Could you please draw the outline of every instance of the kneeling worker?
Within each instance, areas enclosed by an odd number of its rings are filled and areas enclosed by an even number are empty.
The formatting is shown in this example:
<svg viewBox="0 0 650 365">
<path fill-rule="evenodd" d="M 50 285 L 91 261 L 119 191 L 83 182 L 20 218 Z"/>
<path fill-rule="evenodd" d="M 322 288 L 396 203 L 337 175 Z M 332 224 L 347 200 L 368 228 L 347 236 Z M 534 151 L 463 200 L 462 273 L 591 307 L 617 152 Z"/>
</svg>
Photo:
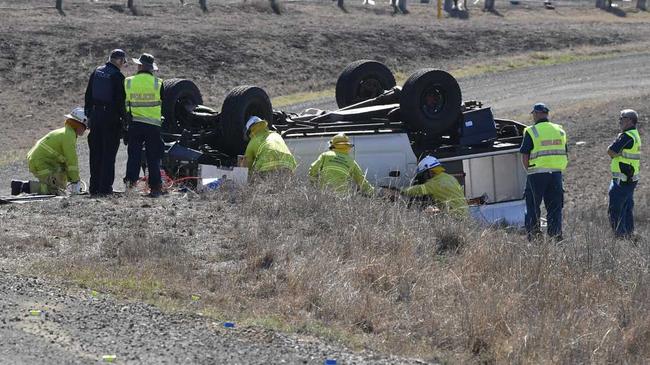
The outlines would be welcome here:
<svg viewBox="0 0 650 365">
<path fill-rule="evenodd" d="M 469 212 L 467 202 L 465 198 L 463 188 L 455 178 L 445 172 L 445 169 L 435 157 L 427 155 L 419 163 L 416 171 L 415 184 L 408 188 L 402 190 L 402 194 L 412 197 L 430 197 L 441 210 L 447 211 L 462 216 L 468 216 Z"/>
<path fill-rule="evenodd" d="M 72 193 L 81 193 L 81 188 L 76 147 L 77 137 L 83 135 L 87 128 L 87 121 L 82 107 L 77 107 L 71 113 L 66 115 L 64 127 L 50 132 L 38 141 L 30 150 L 27 155 L 29 169 L 39 181 L 39 194 L 60 194 L 64 192 L 68 182 L 73 182 Z"/>
<path fill-rule="evenodd" d="M 249 168 L 249 176 L 259 176 L 264 177 L 272 173 L 287 174 L 293 174 L 297 166 L 296 161 L 280 135 L 276 132 L 269 130 L 267 121 L 263 120 L 256 116 L 251 116 L 247 122 L 245 128 L 245 137 L 250 139 L 245 152 L 245 158 L 242 164 Z"/>
<path fill-rule="evenodd" d="M 372 195 L 374 191 L 373 187 L 366 179 L 359 166 L 356 162 L 349 154 L 354 145 L 350 143 L 348 136 L 343 133 L 339 133 L 333 137 L 329 142 L 329 151 L 322 153 L 315 162 L 312 163 L 309 172 L 310 179 L 323 188 L 330 188 L 338 193 L 344 194 L 349 193 L 353 183 L 366 195 Z"/>
</svg>

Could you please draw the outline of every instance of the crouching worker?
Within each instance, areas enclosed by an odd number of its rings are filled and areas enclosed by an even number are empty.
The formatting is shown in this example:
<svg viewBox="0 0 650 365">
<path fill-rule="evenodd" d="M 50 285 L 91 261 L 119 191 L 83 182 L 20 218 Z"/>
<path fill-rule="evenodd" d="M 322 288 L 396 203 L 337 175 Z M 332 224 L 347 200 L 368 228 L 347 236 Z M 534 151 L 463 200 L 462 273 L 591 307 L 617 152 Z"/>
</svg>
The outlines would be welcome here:
<svg viewBox="0 0 650 365">
<path fill-rule="evenodd" d="M 340 194 L 346 194 L 350 192 L 352 187 L 356 187 L 365 195 L 372 195 L 374 191 L 373 186 L 367 181 L 358 164 L 349 154 L 354 145 L 350 143 L 348 136 L 343 133 L 339 133 L 333 137 L 329 142 L 329 151 L 322 153 L 315 162 L 312 163 L 308 173 L 311 181 L 318 184 L 322 188 L 329 188 Z"/>
<path fill-rule="evenodd" d="M 77 194 L 81 192 L 81 188 L 76 147 L 77 137 L 83 135 L 87 128 L 87 121 L 82 107 L 77 107 L 69 114 L 65 115 L 66 119 L 63 127 L 50 132 L 38 141 L 30 150 L 27 155 L 29 170 L 39 181 L 39 193 L 59 195 L 65 191 L 68 182 L 72 182 L 72 192 Z"/>
<path fill-rule="evenodd" d="M 451 175 L 446 173 L 444 168 L 438 160 L 432 156 L 425 156 L 419 163 L 417 167 L 414 183 L 411 187 L 402 190 L 402 194 L 411 197 L 427 197 L 431 198 L 436 206 L 441 210 L 450 212 L 459 216 L 466 217 L 469 215 L 469 211 L 467 202 L 465 198 L 463 189 L 456 179 Z"/>
<path fill-rule="evenodd" d="M 293 156 L 282 138 L 278 133 L 269 130 L 267 121 L 263 120 L 256 116 L 251 116 L 247 122 L 245 128 L 245 138 L 250 140 L 247 146 L 244 159 L 242 165 L 248 167 L 249 171 L 249 178 L 251 181 L 258 177 L 264 178 L 273 175 L 293 175 L 297 165 Z"/>
</svg>

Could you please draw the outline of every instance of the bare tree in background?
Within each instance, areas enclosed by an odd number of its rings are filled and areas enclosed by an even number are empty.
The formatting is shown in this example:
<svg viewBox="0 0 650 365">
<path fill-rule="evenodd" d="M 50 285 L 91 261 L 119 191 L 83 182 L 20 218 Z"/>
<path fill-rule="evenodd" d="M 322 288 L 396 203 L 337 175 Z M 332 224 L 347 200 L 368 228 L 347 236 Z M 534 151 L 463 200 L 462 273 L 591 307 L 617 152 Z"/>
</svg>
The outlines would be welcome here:
<svg viewBox="0 0 650 365">
<path fill-rule="evenodd" d="M 646 11 L 647 9 L 647 0 L 637 0 L 636 8 L 641 10 Z"/>
</svg>

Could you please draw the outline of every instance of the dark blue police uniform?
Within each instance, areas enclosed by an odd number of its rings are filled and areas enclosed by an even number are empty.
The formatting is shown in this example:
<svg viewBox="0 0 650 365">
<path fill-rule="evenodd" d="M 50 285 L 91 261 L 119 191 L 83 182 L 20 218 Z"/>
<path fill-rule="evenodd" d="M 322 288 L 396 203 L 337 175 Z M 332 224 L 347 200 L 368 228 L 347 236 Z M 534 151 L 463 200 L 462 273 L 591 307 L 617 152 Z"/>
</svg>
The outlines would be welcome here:
<svg viewBox="0 0 650 365">
<path fill-rule="evenodd" d="M 90 122 L 90 132 L 88 136 L 88 142 L 90 153 L 90 173 L 89 194 L 109 194 L 113 192 L 112 186 L 115 175 L 115 162 L 120 140 L 123 122 L 126 114 L 125 105 L 124 76 L 118 67 L 109 62 L 94 70 L 90 77 L 85 95 L 85 104 L 84 108 Z"/>
</svg>

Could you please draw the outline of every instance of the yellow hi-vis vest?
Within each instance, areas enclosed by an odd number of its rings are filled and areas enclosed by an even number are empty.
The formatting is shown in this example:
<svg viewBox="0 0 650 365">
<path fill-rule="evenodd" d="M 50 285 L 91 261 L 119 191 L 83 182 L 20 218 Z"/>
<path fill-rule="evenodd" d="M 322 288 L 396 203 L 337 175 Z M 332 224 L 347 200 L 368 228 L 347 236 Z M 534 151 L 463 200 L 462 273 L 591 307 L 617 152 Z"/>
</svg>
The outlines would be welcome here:
<svg viewBox="0 0 650 365">
<path fill-rule="evenodd" d="M 533 148 L 530 153 L 529 160 L 528 174 L 532 174 L 544 172 L 561 172 L 565 170 L 568 163 L 566 148 L 567 139 L 566 134 L 560 125 L 549 122 L 541 122 L 525 128 L 524 133 L 528 133 L 532 139 L 533 143 Z"/>
<path fill-rule="evenodd" d="M 131 112 L 133 121 L 145 123 L 157 126 L 161 126 L 161 100 L 160 89 L 163 81 L 149 73 L 142 72 L 125 79 L 126 105 L 126 110 Z"/>
<path fill-rule="evenodd" d="M 619 163 L 622 163 L 630 165 L 634 168 L 634 173 L 631 181 L 638 181 L 639 177 L 640 163 L 640 156 L 641 140 L 637 128 L 624 132 L 634 140 L 634 145 L 630 148 L 625 148 L 622 150 L 620 155 L 612 159 L 611 164 L 612 177 L 620 180 L 624 182 L 628 181 L 627 176 L 621 172 Z"/>
</svg>

